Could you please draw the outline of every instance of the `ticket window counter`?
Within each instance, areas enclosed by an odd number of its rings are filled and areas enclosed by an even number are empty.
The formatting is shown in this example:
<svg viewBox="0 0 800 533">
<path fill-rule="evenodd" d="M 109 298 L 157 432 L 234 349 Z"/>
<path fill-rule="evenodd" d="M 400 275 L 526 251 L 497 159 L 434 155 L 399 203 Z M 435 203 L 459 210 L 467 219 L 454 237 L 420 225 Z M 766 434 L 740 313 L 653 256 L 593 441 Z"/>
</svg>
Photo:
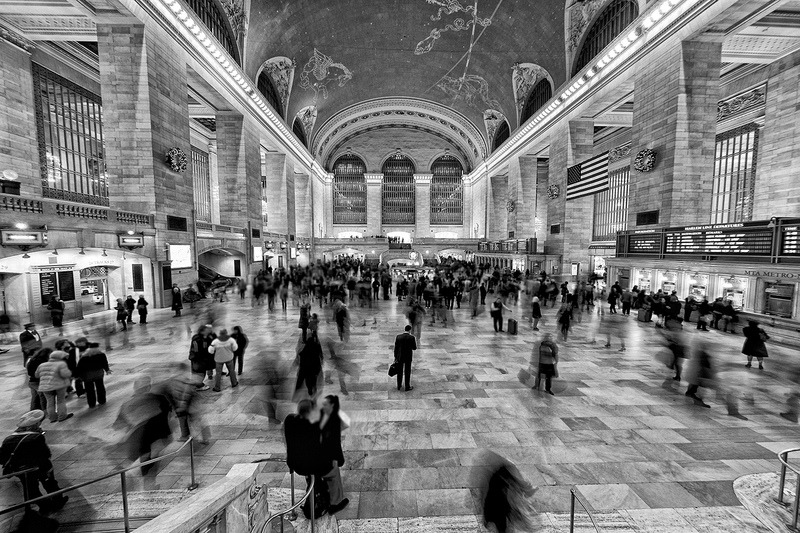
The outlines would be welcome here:
<svg viewBox="0 0 800 533">
<path fill-rule="evenodd" d="M 722 289 L 722 297 L 724 301 L 730 300 L 734 308 L 738 311 L 743 311 L 748 283 L 748 278 L 731 278 L 722 278 L 720 281 L 720 285 Z"/>
<path fill-rule="evenodd" d="M 661 281 L 660 288 L 664 293 L 668 295 L 672 294 L 672 292 L 677 290 L 677 274 L 671 272 L 661 273 Z"/>
<path fill-rule="evenodd" d="M 688 281 L 689 291 L 689 296 L 692 296 L 696 300 L 702 300 L 708 297 L 709 275 L 695 275 L 690 277 Z"/>
<path fill-rule="evenodd" d="M 766 282 L 764 292 L 765 304 L 764 308 L 767 314 L 791 319 L 794 306 L 795 290 L 796 285 L 777 282 Z"/>
<path fill-rule="evenodd" d="M 640 292 L 648 293 L 652 293 L 652 272 L 649 270 L 644 270 L 639 272 L 636 278 L 636 284 L 638 287 Z"/>
</svg>

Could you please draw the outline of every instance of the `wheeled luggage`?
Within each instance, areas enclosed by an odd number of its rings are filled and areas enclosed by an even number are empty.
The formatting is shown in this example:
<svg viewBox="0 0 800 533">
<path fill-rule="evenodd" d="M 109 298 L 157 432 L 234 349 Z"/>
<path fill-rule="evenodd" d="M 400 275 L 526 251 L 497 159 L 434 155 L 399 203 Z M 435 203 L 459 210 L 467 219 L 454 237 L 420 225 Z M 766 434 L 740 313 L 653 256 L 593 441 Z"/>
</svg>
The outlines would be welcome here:
<svg viewBox="0 0 800 533">
<path fill-rule="evenodd" d="M 518 323 L 516 319 L 510 318 L 508 321 L 507 329 L 509 334 L 513 335 L 517 335 Z"/>
<path fill-rule="evenodd" d="M 643 309 L 643 308 L 638 310 L 637 320 L 641 322 L 651 322 L 652 320 L 652 311 L 649 309 Z"/>
</svg>

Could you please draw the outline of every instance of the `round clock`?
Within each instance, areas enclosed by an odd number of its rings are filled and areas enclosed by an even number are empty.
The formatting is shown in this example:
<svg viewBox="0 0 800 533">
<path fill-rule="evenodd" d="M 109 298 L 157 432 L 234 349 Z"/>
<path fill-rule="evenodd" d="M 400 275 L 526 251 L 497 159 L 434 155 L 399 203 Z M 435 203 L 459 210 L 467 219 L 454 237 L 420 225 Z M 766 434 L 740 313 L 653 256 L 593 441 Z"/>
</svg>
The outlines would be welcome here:
<svg viewBox="0 0 800 533">
<path fill-rule="evenodd" d="M 656 161 L 656 152 L 650 149 L 644 149 L 638 152 L 634 160 L 634 168 L 640 172 L 648 172 L 652 170 Z"/>
<path fill-rule="evenodd" d="M 414 251 L 410 251 L 408 255 L 410 260 L 412 260 L 412 261 L 417 259 L 417 252 Z"/>
<path fill-rule="evenodd" d="M 547 190 L 547 194 L 550 199 L 555 199 L 559 197 L 560 193 L 560 189 L 558 185 L 551 185 Z"/>
<path fill-rule="evenodd" d="M 508 200 L 506 203 L 506 208 L 509 213 L 514 211 L 515 209 L 515 202 L 512 200 Z"/>
</svg>

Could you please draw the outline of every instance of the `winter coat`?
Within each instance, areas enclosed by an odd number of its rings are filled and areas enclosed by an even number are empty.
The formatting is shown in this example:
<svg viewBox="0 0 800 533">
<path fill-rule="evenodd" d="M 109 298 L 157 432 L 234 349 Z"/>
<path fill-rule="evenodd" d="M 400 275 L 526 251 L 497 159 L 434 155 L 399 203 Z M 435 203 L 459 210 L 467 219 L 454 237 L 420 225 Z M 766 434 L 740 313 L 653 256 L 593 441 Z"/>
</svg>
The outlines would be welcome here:
<svg viewBox="0 0 800 533">
<path fill-rule="evenodd" d="M 81 357 L 77 367 L 76 375 L 82 379 L 88 381 L 101 379 L 109 369 L 107 357 L 99 348 L 89 348 Z"/>
<path fill-rule="evenodd" d="M 218 338 L 211 343 L 211 345 L 208 350 L 209 354 L 214 354 L 214 361 L 219 364 L 229 362 L 233 360 L 234 354 L 238 348 L 236 341 L 232 338 L 228 338 L 227 340 L 223 341 Z"/>
<path fill-rule="evenodd" d="M 762 329 L 756 326 L 745 326 L 742 331 L 745 337 L 745 341 L 742 348 L 742 353 L 748 356 L 764 358 L 768 357 L 768 353 L 764 341 L 762 338 L 762 333 L 766 336 Z"/>
<path fill-rule="evenodd" d="M 54 391 L 67 388 L 70 384 L 72 374 L 69 370 L 66 361 L 67 353 L 56 351 L 50 355 L 49 361 L 40 365 L 35 372 L 35 377 L 39 378 L 39 392 Z"/>
</svg>

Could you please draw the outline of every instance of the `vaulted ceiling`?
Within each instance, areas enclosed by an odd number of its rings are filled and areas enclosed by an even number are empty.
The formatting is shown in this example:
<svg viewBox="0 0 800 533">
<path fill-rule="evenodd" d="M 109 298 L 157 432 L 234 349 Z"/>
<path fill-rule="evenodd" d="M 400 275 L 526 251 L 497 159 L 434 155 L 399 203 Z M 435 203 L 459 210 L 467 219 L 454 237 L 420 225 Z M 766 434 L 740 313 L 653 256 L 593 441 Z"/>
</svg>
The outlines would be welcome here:
<svg viewBox="0 0 800 533">
<path fill-rule="evenodd" d="M 371 102 L 384 113 L 383 119 L 403 123 L 449 130 L 457 152 L 477 152 L 471 163 L 484 159 L 488 142 L 484 124 L 484 110 L 502 111 L 513 130 L 517 125 L 517 109 L 512 79 L 514 63 L 533 63 L 545 69 L 557 88 L 565 79 L 564 0 L 348 0 L 252 0 L 246 46 L 246 73 L 255 80 L 265 61 L 279 56 L 294 60 L 294 73 L 286 116 L 289 125 L 300 110 L 315 105 L 317 114 L 311 140 L 318 147 L 325 141 L 315 136 L 319 131 L 330 131 L 346 116 L 365 118 Z M 402 103 L 415 102 L 414 113 L 392 114 L 393 109 L 409 111 Z M 369 127 L 366 122 L 352 123 L 348 134 Z M 455 130 L 470 130 L 480 139 L 469 139 Z M 326 165 L 328 157 L 320 152 L 313 153 Z"/>
</svg>

